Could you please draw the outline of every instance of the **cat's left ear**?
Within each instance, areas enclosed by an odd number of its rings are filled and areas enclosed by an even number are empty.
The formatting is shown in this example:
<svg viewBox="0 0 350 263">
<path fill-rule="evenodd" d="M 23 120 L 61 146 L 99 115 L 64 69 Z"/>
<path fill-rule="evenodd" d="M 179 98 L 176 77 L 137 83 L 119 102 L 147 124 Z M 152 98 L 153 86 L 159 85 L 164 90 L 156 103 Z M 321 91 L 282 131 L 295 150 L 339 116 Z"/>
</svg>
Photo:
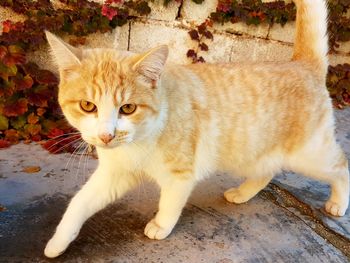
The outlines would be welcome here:
<svg viewBox="0 0 350 263">
<path fill-rule="evenodd" d="M 168 57 L 168 52 L 169 54 L 168 48 L 165 44 L 160 46 L 152 49 L 145 53 L 140 56 L 136 62 L 133 67 L 133 71 L 134 70 L 143 76 L 148 80 L 151 82 L 152 81 L 156 81 L 159 79 L 162 72 L 165 64 Z"/>
<path fill-rule="evenodd" d="M 52 51 L 53 57 L 59 68 L 60 72 L 64 72 L 68 71 L 73 67 L 81 64 L 82 51 L 81 50 L 70 45 L 62 40 L 58 37 L 51 33 L 47 31 L 45 31 L 46 37 L 48 41 Z"/>
</svg>

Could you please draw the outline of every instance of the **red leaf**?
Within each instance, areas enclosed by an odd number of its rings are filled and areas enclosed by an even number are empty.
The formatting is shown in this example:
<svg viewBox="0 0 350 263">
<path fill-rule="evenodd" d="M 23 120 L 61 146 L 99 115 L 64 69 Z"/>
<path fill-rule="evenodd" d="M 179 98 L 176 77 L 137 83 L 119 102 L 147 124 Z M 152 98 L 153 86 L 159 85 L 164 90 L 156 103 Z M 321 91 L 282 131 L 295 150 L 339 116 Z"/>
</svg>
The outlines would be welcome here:
<svg viewBox="0 0 350 263">
<path fill-rule="evenodd" d="M 37 111 L 37 115 L 39 116 L 43 116 L 45 114 L 46 110 L 45 108 L 38 108 Z"/>
<path fill-rule="evenodd" d="M 56 76 L 51 72 L 47 70 L 39 70 L 35 75 L 35 77 L 37 81 L 39 84 L 56 85 L 58 84 L 58 80 Z"/>
<path fill-rule="evenodd" d="M 73 45 L 74 46 L 84 45 L 86 44 L 86 40 L 88 40 L 84 37 L 76 37 L 74 38 L 73 38 L 69 40 L 69 44 Z"/>
<path fill-rule="evenodd" d="M 0 46 L 0 59 L 3 59 L 4 57 L 7 53 L 7 48 L 4 46 Z"/>
<path fill-rule="evenodd" d="M 248 14 L 252 17 L 258 17 L 262 22 L 265 18 L 265 14 L 261 11 L 258 12 L 254 11 L 252 12 L 251 12 Z"/>
<path fill-rule="evenodd" d="M 2 22 L 3 26 L 3 33 L 8 33 L 12 30 L 17 30 L 22 28 L 23 27 L 23 23 L 22 22 L 18 22 L 14 23 L 10 20 L 6 20 Z"/>
<path fill-rule="evenodd" d="M 27 89 L 31 88 L 34 82 L 31 76 L 27 75 L 23 77 L 17 75 L 14 79 L 15 86 L 18 91 Z"/>
<path fill-rule="evenodd" d="M 39 121 L 39 117 L 37 116 L 33 113 L 29 114 L 27 118 L 27 122 L 30 124 L 35 124 Z"/>
<path fill-rule="evenodd" d="M 108 5 L 103 5 L 102 8 L 102 15 L 106 16 L 109 20 L 112 20 L 117 14 L 117 10 L 115 8 L 107 6 Z"/>
<path fill-rule="evenodd" d="M 206 31 L 205 30 L 204 35 L 207 39 L 209 39 L 213 40 L 213 36 L 211 32 L 210 31 Z"/>
<path fill-rule="evenodd" d="M 48 102 L 54 95 L 53 91 L 46 86 L 38 86 L 30 93 L 27 94 L 28 102 L 30 105 L 34 105 L 40 107 L 44 107 L 44 108 L 48 107 Z"/>
<path fill-rule="evenodd" d="M 27 124 L 24 126 L 24 130 L 29 133 L 29 134 L 33 136 L 39 134 L 41 130 L 41 125 L 39 124 Z"/>
<path fill-rule="evenodd" d="M 28 102 L 25 98 L 21 98 L 13 103 L 7 104 L 6 103 L 3 109 L 3 114 L 8 117 L 15 117 L 23 114 L 27 112 L 28 110 Z"/>
<path fill-rule="evenodd" d="M 200 43 L 199 46 L 202 51 L 208 51 L 209 48 L 208 47 L 205 43 Z"/>
<path fill-rule="evenodd" d="M 64 152 L 72 152 L 76 149 L 72 143 L 70 142 L 73 142 L 78 139 L 79 139 L 79 135 L 75 135 L 73 136 L 67 137 L 65 138 L 61 137 L 56 139 L 52 139 L 48 141 L 45 142 L 42 146 L 51 153 L 55 153 L 53 154 Z"/>
<path fill-rule="evenodd" d="M 207 27 L 206 22 L 204 22 L 197 27 L 199 34 L 204 34 L 204 33 L 206 29 L 206 25 Z"/>
<path fill-rule="evenodd" d="M 205 61 L 203 57 L 201 55 L 197 60 L 198 63 L 205 63 Z"/>
<path fill-rule="evenodd" d="M 214 26 L 213 25 L 213 20 L 209 19 L 206 20 L 206 25 L 210 27 Z"/>
<path fill-rule="evenodd" d="M 58 148 L 59 150 L 59 143 L 55 140 L 48 140 L 50 141 L 46 141 L 42 146 L 43 148 L 47 150 L 51 153 L 59 153 Z"/>
<path fill-rule="evenodd" d="M 21 47 L 14 45 L 10 45 L 8 48 L 8 52 L 4 58 L 3 59 L 3 63 L 8 66 L 16 65 L 20 64 L 24 64 L 26 60 L 24 51 Z"/>
<path fill-rule="evenodd" d="M 186 54 L 188 58 L 196 58 L 197 57 L 197 53 L 192 49 L 191 49 L 189 50 L 188 50 L 187 54 Z"/>
<path fill-rule="evenodd" d="M 2 22 L 3 28 L 3 33 L 7 33 L 11 30 L 12 22 L 10 20 L 6 20 Z"/>
<path fill-rule="evenodd" d="M 41 137 L 40 134 L 37 134 L 31 137 L 32 141 L 38 142 L 41 141 Z"/>
<path fill-rule="evenodd" d="M 230 6 L 230 2 L 226 1 L 219 1 L 218 5 L 217 6 L 217 11 L 223 12 L 226 13 L 229 11 L 230 11 L 231 7 Z"/>
<path fill-rule="evenodd" d="M 10 142 L 6 141 L 8 140 L 0 139 L 0 148 L 6 148 L 10 146 Z"/>
<path fill-rule="evenodd" d="M 19 136 L 18 132 L 14 129 L 9 129 L 11 130 L 6 130 L 5 133 L 5 139 L 10 142 L 13 143 L 18 143 L 19 139 L 20 136 Z"/>
<path fill-rule="evenodd" d="M 199 40 L 199 35 L 197 30 L 192 30 L 187 33 L 190 35 L 190 36 L 192 40 Z"/>
<path fill-rule="evenodd" d="M 49 138 L 54 138 L 60 136 L 64 134 L 64 131 L 60 129 L 56 128 L 54 128 L 50 130 L 47 136 Z"/>
</svg>

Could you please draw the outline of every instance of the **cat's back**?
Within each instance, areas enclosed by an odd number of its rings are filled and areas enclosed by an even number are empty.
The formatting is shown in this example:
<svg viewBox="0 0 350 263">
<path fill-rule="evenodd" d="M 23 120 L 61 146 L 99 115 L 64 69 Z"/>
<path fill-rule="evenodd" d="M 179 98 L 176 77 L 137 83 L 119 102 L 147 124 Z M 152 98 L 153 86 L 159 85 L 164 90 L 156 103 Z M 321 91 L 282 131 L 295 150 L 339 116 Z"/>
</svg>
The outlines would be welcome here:
<svg viewBox="0 0 350 263">
<path fill-rule="evenodd" d="M 294 61 L 296 62 L 274 63 L 198 64 L 180 67 L 177 71 L 178 76 L 173 79 L 173 85 L 177 87 L 176 93 L 182 94 L 185 99 L 173 101 L 174 105 L 186 101 L 196 106 L 192 111 L 203 113 L 198 121 L 200 125 L 205 122 L 214 122 L 218 131 L 219 145 L 231 145 L 230 152 L 234 149 L 242 153 L 249 149 L 250 155 L 253 158 L 278 145 L 283 147 L 289 151 L 304 143 L 311 134 L 320 127 L 321 123 L 332 121 L 332 108 L 327 90 L 325 86 L 325 79 L 321 79 L 313 67 L 305 62 Z"/>
<path fill-rule="evenodd" d="M 255 62 L 237 63 L 209 64 L 197 64 L 187 65 L 186 68 L 200 78 L 213 93 L 219 93 L 227 89 L 233 90 L 238 93 L 241 88 L 253 88 L 257 91 L 263 93 L 275 90 L 282 92 L 289 92 L 284 88 L 289 87 L 301 87 L 298 89 L 308 89 L 312 92 L 316 87 L 318 92 L 325 88 L 325 79 L 319 77 L 314 67 L 310 64 L 298 61 L 294 61 L 290 62 L 269 62 L 253 63 Z"/>
<path fill-rule="evenodd" d="M 255 113 L 261 107 L 265 109 L 275 107 L 281 110 L 286 110 L 297 107 L 300 109 L 314 107 L 315 105 L 326 104 L 328 108 L 329 95 L 325 85 L 325 78 L 320 77 L 312 65 L 304 62 L 297 61 L 287 62 L 241 63 L 219 64 L 198 64 L 185 66 L 185 69 L 189 71 L 198 78 L 198 82 L 195 88 L 193 85 L 187 87 L 193 90 L 202 89 L 209 101 L 208 105 L 223 105 L 225 109 L 236 110 L 239 106 L 243 111 Z"/>
</svg>

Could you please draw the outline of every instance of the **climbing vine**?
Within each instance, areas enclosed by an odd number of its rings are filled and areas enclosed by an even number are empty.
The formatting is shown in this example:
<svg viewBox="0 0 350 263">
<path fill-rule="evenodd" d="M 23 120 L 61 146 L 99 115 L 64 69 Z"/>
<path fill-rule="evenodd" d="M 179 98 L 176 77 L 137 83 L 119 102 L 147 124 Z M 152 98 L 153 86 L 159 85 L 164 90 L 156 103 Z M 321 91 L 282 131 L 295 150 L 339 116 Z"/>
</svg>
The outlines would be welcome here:
<svg viewBox="0 0 350 263">
<path fill-rule="evenodd" d="M 328 71 L 327 80 L 327 86 L 331 96 L 333 98 L 333 102 L 336 107 L 341 108 L 345 106 L 350 106 L 350 64 L 340 64 L 336 66 L 330 66 Z"/>
<path fill-rule="evenodd" d="M 212 25 L 213 25 L 211 20 L 207 20 L 201 24 L 194 29 L 188 32 L 192 40 L 196 42 L 198 44 L 197 45 L 196 49 L 189 49 L 187 52 L 187 57 L 191 59 L 193 64 L 194 63 L 204 63 L 205 59 L 201 56 L 199 54 L 200 50 L 201 51 L 207 52 L 209 49 L 208 45 L 204 42 L 204 38 L 205 39 L 213 40 L 213 35 L 208 29 L 208 27 L 212 27 Z"/>
<path fill-rule="evenodd" d="M 221 23 L 232 22 L 230 23 L 244 22 L 248 25 L 258 25 L 262 23 L 267 23 L 271 25 L 275 23 L 283 25 L 290 21 L 294 21 L 296 17 L 296 9 L 294 3 L 285 3 L 284 1 L 268 2 L 265 3 L 260 0 L 244 0 L 240 1 L 234 0 L 219 0 L 217 7 L 215 12 L 211 13 L 210 17 L 214 22 Z M 350 0 L 330 0 L 328 4 L 329 8 L 329 15 L 328 28 L 330 39 L 330 46 L 333 51 L 339 46 L 339 42 L 344 41 L 350 41 L 350 18 L 346 16 L 350 9 Z"/>
</svg>

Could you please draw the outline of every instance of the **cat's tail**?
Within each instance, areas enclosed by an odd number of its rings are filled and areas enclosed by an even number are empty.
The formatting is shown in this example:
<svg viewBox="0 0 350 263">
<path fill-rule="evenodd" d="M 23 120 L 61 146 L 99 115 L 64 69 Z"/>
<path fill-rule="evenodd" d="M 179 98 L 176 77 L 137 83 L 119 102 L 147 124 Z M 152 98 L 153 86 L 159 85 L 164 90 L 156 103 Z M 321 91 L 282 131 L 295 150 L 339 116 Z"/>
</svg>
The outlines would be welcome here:
<svg viewBox="0 0 350 263">
<path fill-rule="evenodd" d="M 294 0 L 297 8 L 296 23 L 296 34 L 294 47 L 293 60 L 299 60 L 311 62 L 319 71 L 322 76 L 326 76 L 328 65 L 328 59 L 327 55 L 328 51 L 327 19 L 328 16 L 326 0 Z"/>
</svg>

